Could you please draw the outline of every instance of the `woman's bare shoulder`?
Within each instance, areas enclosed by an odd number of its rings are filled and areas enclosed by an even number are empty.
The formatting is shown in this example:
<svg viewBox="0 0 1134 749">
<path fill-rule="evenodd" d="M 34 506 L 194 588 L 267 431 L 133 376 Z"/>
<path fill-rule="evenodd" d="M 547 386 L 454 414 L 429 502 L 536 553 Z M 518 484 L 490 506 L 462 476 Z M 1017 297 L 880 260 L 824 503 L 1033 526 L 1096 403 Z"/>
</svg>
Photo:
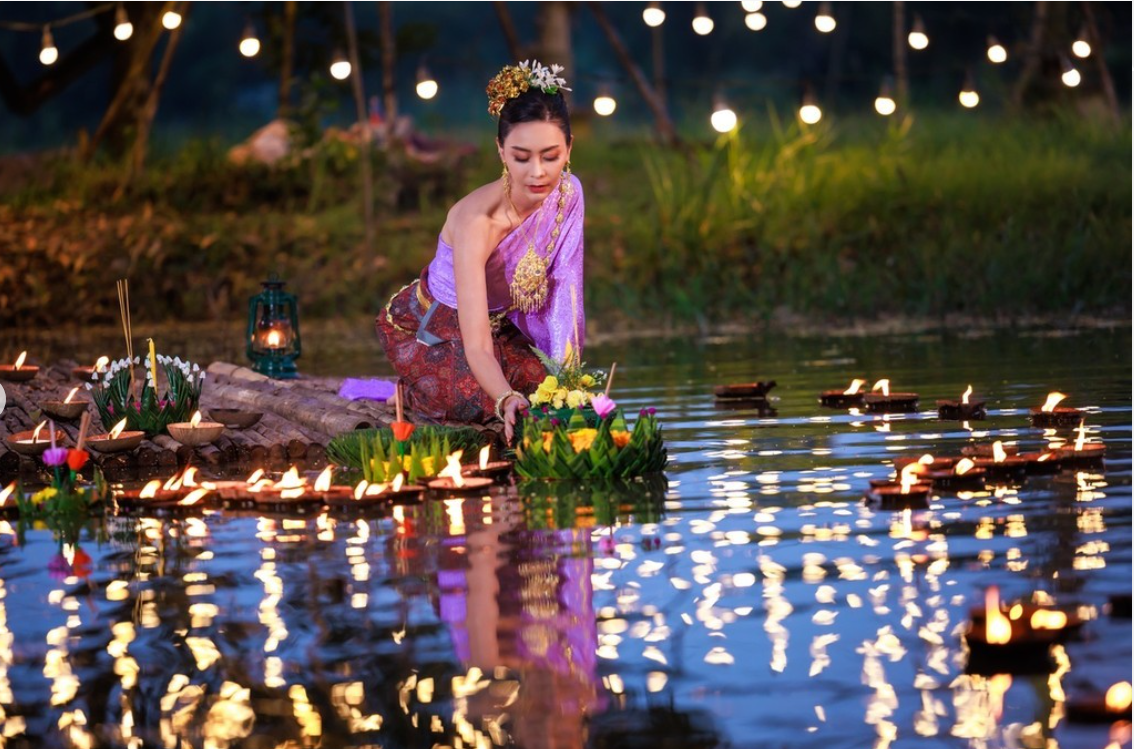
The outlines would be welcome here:
<svg viewBox="0 0 1134 749">
<path fill-rule="evenodd" d="M 452 247 L 459 238 L 483 238 L 486 244 L 498 230 L 496 217 L 500 207 L 500 198 L 499 187 L 495 182 L 477 188 L 455 203 L 449 210 L 441 235 L 442 240 Z"/>
</svg>

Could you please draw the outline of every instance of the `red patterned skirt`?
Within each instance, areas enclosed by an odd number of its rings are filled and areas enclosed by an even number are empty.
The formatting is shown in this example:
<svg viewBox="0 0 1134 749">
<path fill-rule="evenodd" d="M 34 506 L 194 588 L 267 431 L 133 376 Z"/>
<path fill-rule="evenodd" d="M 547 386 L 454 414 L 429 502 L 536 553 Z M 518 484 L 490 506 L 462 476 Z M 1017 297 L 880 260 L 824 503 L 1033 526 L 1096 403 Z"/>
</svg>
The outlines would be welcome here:
<svg viewBox="0 0 1134 749">
<path fill-rule="evenodd" d="M 494 399 L 479 386 L 468 364 L 460 332 L 456 310 L 433 301 L 427 292 L 426 274 L 399 291 L 375 320 L 379 343 L 398 374 L 407 406 L 421 416 L 436 421 L 475 423 L 486 423 L 494 419 Z M 546 376 L 545 370 L 531 349 L 532 342 L 505 317 L 493 325 L 494 352 L 505 377 L 513 389 L 525 394 L 532 393 Z"/>
</svg>

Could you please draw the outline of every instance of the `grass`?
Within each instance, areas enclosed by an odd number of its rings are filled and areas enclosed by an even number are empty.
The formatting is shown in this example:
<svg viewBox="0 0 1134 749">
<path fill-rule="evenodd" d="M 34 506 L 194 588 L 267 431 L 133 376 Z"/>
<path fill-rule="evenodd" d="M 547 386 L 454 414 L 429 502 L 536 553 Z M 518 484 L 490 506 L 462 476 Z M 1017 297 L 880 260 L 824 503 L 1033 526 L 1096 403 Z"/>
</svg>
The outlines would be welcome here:
<svg viewBox="0 0 1134 749">
<path fill-rule="evenodd" d="M 646 140 L 608 140 L 580 137 L 573 159 L 587 194 L 587 305 L 593 319 L 679 323 L 777 319 L 785 313 L 815 318 L 949 315 L 1021 316 L 1048 313 L 1130 313 L 1131 147 L 1126 130 L 1066 117 L 1043 120 L 986 119 L 938 113 L 907 122 L 854 120 L 807 129 L 774 118 L 680 152 L 656 149 Z M 434 170 L 379 155 L 375 160 L 378 235 L 374 248 L 364 248 L 354 147 L 335 140 L 282 168 L 230 166 L 216 143 L 191 142 L 174 157 L 158 158 L 127 199 L 112 199 L 117 169 L 107 163 L 82 168 L 64 157 L 42 166 L 35 179 L 5 193 L 0 209 L 0 246 L 12 247 L 11 260 L 0 265 L 0 321 L 40 324 L 81 306 L 88 322 L 113 322 L 117 313 L 112 280 L 129 276 L 136 318 L 193 320 L 243 318 L 248 298 L 271 270 L 290 280 L 306 317 L 324 318 L 377 312 L 387 297 L 429 263 L 449 203 L 466 190 L 496 177 L 495 152 L 485 149 L 463 162 Z"/>
</svg>

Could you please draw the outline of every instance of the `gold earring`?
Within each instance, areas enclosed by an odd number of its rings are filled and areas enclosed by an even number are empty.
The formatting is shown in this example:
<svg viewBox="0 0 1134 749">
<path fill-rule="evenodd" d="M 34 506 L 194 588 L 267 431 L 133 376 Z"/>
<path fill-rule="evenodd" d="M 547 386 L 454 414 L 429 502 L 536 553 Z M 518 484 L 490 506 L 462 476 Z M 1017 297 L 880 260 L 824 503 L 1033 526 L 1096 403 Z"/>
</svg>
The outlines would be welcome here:
<svg viewBox="0 0 1134 749">
<path fill-rule="evenodd" d="M 501 180 L 505 193 L 510 195 L 511 185 L 511 181 L 510 174 L 506 165 L 507 164 L 502 164 Z"/>
<path fill-rule="evenodd" d="M 565 173 L 569 176 L 572 174 L 571 165 L 570 159 L 568 159 L 566 163 L 565 169 Z"/>
</svg>

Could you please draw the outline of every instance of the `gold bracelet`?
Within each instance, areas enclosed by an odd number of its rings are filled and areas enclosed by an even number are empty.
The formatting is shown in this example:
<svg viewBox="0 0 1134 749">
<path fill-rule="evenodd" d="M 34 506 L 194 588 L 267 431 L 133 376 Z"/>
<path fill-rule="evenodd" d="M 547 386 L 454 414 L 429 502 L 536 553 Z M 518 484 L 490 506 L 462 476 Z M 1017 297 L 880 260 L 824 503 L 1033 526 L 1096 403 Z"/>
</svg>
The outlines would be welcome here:
<svg viewBox="0 0 1134 749">
<path fill-rule="evenodd" d="M 508 390 L 496 399 L 495 403 L 494 412 L 497 419 L 504 422 L 504 416 L 502 412 L 502 407 L 508 398 L 514 396 L 524 399 L 523 394 L 515 390 Z"/>
</svg>

